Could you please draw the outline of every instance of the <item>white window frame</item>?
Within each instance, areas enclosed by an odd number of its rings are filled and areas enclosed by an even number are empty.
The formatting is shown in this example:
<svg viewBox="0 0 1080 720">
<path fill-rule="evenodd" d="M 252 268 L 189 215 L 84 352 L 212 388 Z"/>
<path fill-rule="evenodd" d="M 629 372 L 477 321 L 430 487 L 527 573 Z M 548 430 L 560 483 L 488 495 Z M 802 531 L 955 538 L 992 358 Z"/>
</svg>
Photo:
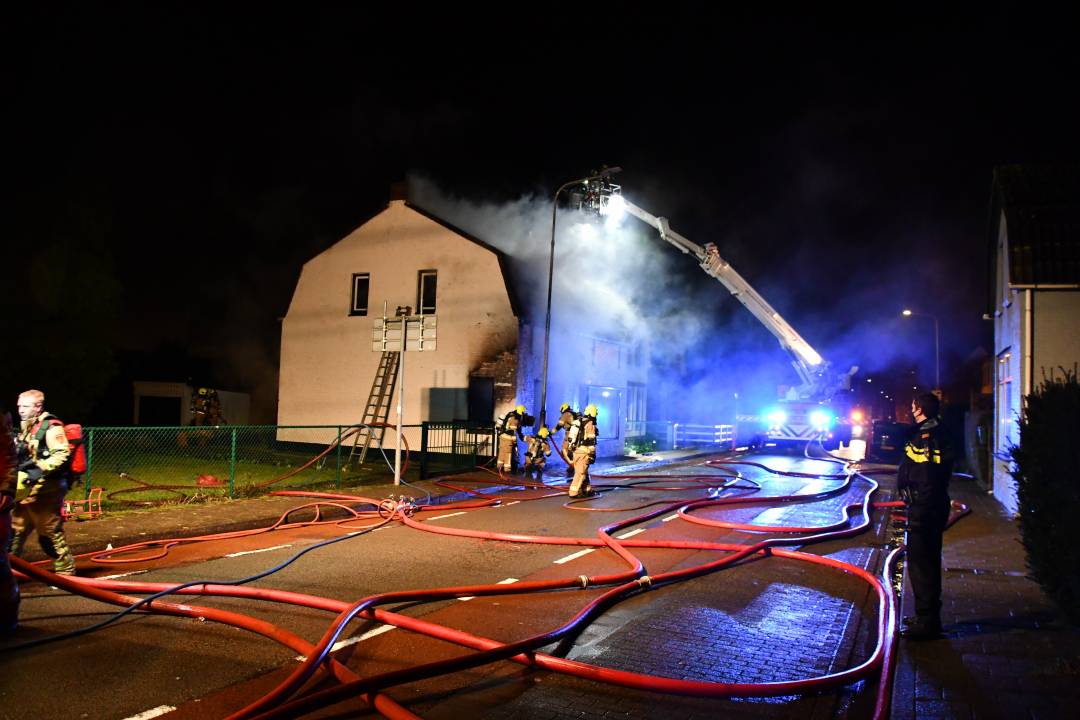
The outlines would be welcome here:
<svg viewBox="0 0 1080 720">
<path fill-rule="evenodd" d="M 417 282 L 417 300 L 416 305 L 418 314 L 425 315 L 432 315 L 436 314 L 437 305 L 438 279 L 437 269 L 427 269 L 418 271 Z M 434 280 L 435 302 L 429 307 L 423 305 L 424 292 L 427 278 Z"/>
<path fill-rule="evenodd" d="M 353 273 L 352 278 L 351 301 L 349 316 L 367 316 L 368 312 L 368 304 L 370 292 L 370 273 Z M 364 288 L 363 299 L 359 298 L 358 290 L 360 286 L 360 281 L 363 281 Z M 361 300 L 363 305 L 357 301 Z"/>
</svg>

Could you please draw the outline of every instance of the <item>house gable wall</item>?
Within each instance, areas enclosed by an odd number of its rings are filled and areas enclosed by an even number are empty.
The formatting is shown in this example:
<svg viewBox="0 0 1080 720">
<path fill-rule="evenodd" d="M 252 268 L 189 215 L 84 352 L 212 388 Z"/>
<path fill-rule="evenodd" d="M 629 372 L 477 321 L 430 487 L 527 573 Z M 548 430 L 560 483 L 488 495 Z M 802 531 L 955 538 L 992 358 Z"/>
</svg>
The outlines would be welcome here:
<svg viewBox="0 0 1080 720">
<path fill-rule="evenodd" d="M 464 414 L 465 393 L 470 372 L 492 357 L 517 345 L 517 325 L 496 254 L 408 208 L 403 201 L 393 201 L 387 209 L 305 265 L 283 322 L 278 424 L 284 425 L 352 424 L 360 421 L 381 354 L 371 350 L 374 318 L 382 316 L 384 300 L 392 317 L 397 305 L 416 307 L 418 274 L 422 270 L 437 270 L 437 350 L 405 355 L 405 425 L 417 424 L 435 414 Z M 349 315 L 353 273 L 370 273 L 367 317 Z M 408 432 L 409 445 L 419 449 L 419 432 Z"/>
</svg>

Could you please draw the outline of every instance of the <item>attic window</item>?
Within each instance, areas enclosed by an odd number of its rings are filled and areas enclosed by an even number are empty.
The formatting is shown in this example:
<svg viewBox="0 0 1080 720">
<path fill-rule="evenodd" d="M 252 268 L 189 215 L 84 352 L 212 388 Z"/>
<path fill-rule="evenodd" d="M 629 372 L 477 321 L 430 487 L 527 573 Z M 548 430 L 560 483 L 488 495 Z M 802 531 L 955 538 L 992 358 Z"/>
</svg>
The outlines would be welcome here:
<svg viewBox="0 0 1080 720">
<path fill-rule="evenodd" d="M 419 314 L 426 315 L 431 315 L 436 313 L 436 300 L 437 270 L 421 270 L 418 274 L 417 299 L 417 306 Z"/>
<path fill-rule="evenodd" d="M 349 316 L 366 316 L 368 312 L 368 302 L 370 278 L 370 273 L 354 273 L 352 276 L 352 298 Z"/>
</svg>

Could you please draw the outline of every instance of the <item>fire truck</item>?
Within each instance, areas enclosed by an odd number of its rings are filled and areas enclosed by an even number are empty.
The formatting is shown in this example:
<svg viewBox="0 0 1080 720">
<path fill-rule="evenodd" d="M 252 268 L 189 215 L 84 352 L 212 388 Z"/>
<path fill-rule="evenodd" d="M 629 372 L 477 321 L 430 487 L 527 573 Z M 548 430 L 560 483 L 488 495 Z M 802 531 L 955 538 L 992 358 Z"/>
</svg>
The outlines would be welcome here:
<svg viewBox="0 0 1080 720">
<path fill-rule="evenodd" d="M 830 402 L 837 394 L 850 388 L 851 379 L 858 369 L 855 365 L 845 372 L 838 372 L 721 256 L 715 244 L 698 245 L 671 229 L 667 219 L 653 215 L 625 199 L 620 187 L 603 178 L 585 184 L 584 192 L 574 199 L 580 206 L 590 208 L 609 218 L 616 219 L 623 214 L 631 215 L 656 229 L 661 238 L 685 254 L 693 255 L 705 272 L 717 280 L 773 334 L 789 356 L 800 383 L 792 387 L 773 405 L 756 417 L 757 428 L 751 446 L 804 444 L 819 440 L 828 451 L 852 440 L 846 414 L 841 420 Z"/>
</svg>

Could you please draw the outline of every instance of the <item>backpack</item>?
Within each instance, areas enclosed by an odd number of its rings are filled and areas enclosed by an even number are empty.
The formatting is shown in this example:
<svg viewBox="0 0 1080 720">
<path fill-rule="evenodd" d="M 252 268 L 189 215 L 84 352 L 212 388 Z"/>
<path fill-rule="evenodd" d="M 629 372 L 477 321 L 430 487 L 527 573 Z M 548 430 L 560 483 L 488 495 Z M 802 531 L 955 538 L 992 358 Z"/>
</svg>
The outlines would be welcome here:
<svg viewBox="0 0 1080 720">
<path fill-rule="evenodd" d="M 62 426 L 66 437 L 71 447 L 71 455 L 67 463 L 67 468 L 72 475 L 72 483 L 77 482 L 87 470 L 87 458 L 81 424 L 65 424 L 57 418 L 50 416 L 47 423 L 42 423 L 36 434 L 38 445 L 45 441 L 45 437 L 49 428 L 55 426 Z"/>
</svg>

